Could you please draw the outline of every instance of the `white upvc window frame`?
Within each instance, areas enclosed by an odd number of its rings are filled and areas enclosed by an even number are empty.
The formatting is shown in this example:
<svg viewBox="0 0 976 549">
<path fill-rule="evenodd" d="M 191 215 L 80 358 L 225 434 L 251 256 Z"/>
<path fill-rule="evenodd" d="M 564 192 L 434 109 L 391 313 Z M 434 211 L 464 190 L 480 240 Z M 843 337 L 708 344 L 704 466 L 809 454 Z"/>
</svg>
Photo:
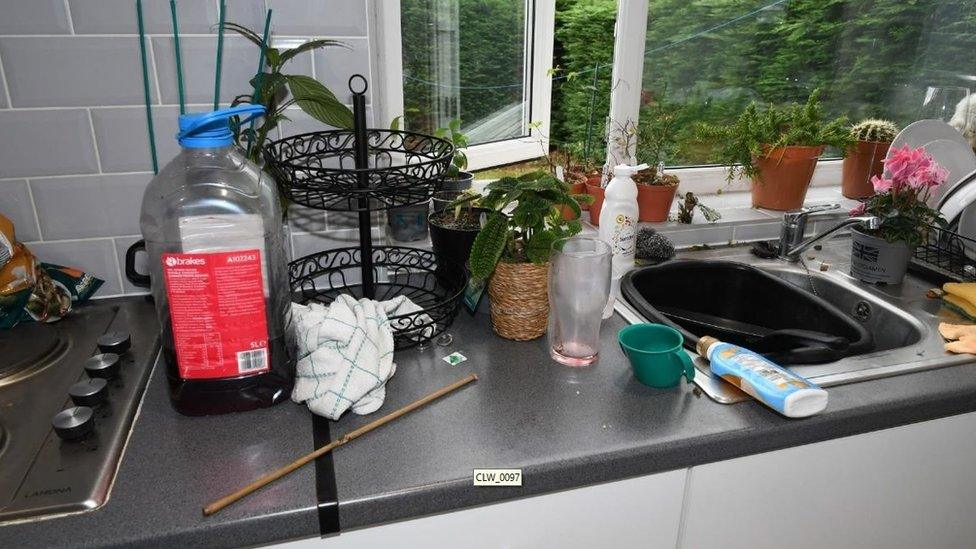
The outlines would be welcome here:
<svg viewBox="0 0 976 549">
<path fill-rule="evenodd" d="M 636 125 L 639 119 L 641 93 L 643 80 L 644 52 L 648 19 L 648 0 L 618 0 L 618 11 L 615 29 L 615 40 L 609 121 L 610 137 L 608 144 L 606 167 L 610 170 L 616 163 L 632 161 L 636 152 L 636 139 L 628 141 L 629 149 L 620 146 L 613 138 L 613 132 L 619 121 L 629 121 Z M 750 191 L 750 181 L 741 177 L 727 182 L 727 167 L 716 165 L 674 168 L 668 170 L 679 177 L 681 192 L 693 192 L 697 195 L 712 195 L 724 192 Z M 836 186 L 841 178 L 841 159 L 823 159 L 818 162 L 811 182 L 812 186 Z"/>
<path fill-rule="evenodd" d="M 550 109 L 552 85 L 550 72 L 552 68 L 555 8 L 555 0 L 530 0 L 531 11 L 526 18 L 526 31 L 533 39 L 526 53 L 526 76 L 530 83 L 529 118 L 529 134 L 522 137 L 471 146 L 466 149 L 470 170 L 476 170 L 538 158 L 547 153 L 550 124 Z M 381 127 L 404 113 L 402 49 L 400 10 L 400 0 L 370 0 L 370 24 L 369 33 L 374 93 L 373 100 L 374 125 Z"/>
</svg>

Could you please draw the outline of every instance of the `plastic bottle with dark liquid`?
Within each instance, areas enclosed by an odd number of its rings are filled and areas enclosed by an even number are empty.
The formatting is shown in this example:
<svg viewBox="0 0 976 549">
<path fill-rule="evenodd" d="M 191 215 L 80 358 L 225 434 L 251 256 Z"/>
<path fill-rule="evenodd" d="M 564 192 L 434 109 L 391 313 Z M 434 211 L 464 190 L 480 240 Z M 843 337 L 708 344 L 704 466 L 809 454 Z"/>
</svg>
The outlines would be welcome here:
<svg viewBox="0 0 976 549">
<path fill-rule="evenodd" d="M 234 145 L 227 119 L 264 113 L 262 106 L 244 106 L 207 113 L 181 115 L 179 141 L 183 150 L 149 183 L 142 204 L 141 227 L 148 255 L 152 290 L 162 331 L 162 345 L 173 406 L 179 412 L 190 415 L 221 414 L 270 406 L 289 399 L 295 369 L 284 338 L 290 304 L 288 285 L 287 259 L 278 193 L 273 180 L 256 165 L 248 161 Z"/>
</svg>

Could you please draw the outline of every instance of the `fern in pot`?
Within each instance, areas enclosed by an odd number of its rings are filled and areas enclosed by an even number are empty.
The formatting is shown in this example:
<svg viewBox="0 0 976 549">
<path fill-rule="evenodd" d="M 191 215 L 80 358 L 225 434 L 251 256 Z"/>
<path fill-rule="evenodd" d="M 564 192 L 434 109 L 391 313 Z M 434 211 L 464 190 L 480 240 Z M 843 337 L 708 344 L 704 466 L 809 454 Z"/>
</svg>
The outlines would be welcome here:
<svg viewBox="0 0 976 549">
<path fill-rule="evenodd" d="M 480 198 L 480 205 L 489 210 L 485 224 L 475 239 L 469 261 L 472 280 L 487 281 L 493 330 L 501 337 L 514 340 L 532 340 L 546 333 L 548 318 L 548 264 L 551 245 L 555 240 L 577 234 L 582 228 L 579 218 L 580 206 L 565 184 L 546 172 L 533 172 L 517 178 L 507 177 L 489 184 Z M 565 219 L 560 210 L 561 205 L 570 208 L 575 214 L 575 219 Z"/>
<path fill-rule="evenodd" d="M 946 221 L 938 211 L 928 206 L 927 199 L 947 180 L 948 172 L 932 159 L 923 148 L 911 149 L 907 146 L 893 150 L 891 156 L 884 161 L 884 175 L 871 177 L 875 194 L 852 210 L 851 215 L 871 215 L 881 219 L 878 228 L 872 230 L 856 228 L 852 230 L 852 250 L 851 275 L 865 282 L 897 284 L 901 282 L 907 270 L 912 250 L 922 244 L 929 226 L 946 227 Z"/>
<path fill-rule="evenodd" d="M 753 207 L 784 211 L 799 209 L 802 205 L 819 158 L 826 146 L 832 146 L 844 151 L 851 140 L 845 116 L 826 121 L 817 91 L 813 91 L 805 104 L 771 105 L 762 109 L 755 103 L 750 104 L 732 124 L 724 126 L 704 125 L 699 128 L 700 139 L 721 143 L 721 158 L 728 167 L 728 181 L 741 177 L 750 177 Z"/>
</svg>

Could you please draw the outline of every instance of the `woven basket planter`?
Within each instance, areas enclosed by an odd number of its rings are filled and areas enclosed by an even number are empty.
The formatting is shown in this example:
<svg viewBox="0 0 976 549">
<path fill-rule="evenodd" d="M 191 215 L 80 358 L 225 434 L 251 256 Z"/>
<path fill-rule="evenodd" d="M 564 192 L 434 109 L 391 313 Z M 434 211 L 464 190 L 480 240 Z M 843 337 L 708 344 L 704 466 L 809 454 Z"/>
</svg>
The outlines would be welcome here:
<svg viewBox="0 0 976 549">
<path fill-rule="evenodd" d="M 529 263 L 512 263 L 498 262 L 490 281 L 488 289 L 493 330 L 501 337 L 512 340 L 525 341 L 538 338 L 546 332 L 549 312 L 548 293 L 548 264 L 540 265 Z"/>
</svg>

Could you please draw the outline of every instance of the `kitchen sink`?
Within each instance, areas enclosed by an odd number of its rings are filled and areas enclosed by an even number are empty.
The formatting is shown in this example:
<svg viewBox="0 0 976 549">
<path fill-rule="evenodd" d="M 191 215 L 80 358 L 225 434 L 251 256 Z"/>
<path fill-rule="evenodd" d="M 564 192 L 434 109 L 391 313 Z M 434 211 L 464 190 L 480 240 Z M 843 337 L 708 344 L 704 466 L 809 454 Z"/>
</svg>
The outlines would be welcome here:
<svg viewBox="0 0 976 549">
<path fill-rule="evenodd" d="M 686 349 L 694 350 L 701 336 L 709 336 L 750 349 L 781 365 L 820 364 L 871 351 L 874 347 L 872 335 L 863 324 L 814 292 L 759 268 L 738 261 L 682 259 L 647 268 L 631 270 L 621 281 L 620 288 L 623 297 L 640 315 L 653 321 L 669 325 L 682 332 Z"/>
<path fill-rule="evenodd" d="M 937 327 L 940 321 L 959 321 L 952 313 L 941 310 L 939 301 L 925 296 L 927 290 L 936 285 L 910 274 L 901 285 L 882 286 L 863 283 L 849 276 L 850 241 L 841 237 L 826 244 L 820 249 L 807 251 L 799 263 L 790 263 L 777 259 L 762 259 L 751 254 L 748 246 L 681 252 L 674 261 L 685 260 L 735 262 L 755 267 L 808 293 L 818 296 L 865 329 L 871 336 L 870 345 L 861 347 L 840 359 L 817 364 L 787 365 L 790 369 L 824 387 L 892 376 L 917 371 L 973 362 L 970 355 L 953 355 L 945 352 Z M 710 397 L 719 402 L 732 403 L 749 398 L 734 387 L 712 376 L 705 361 L 697 356 L 695 360 L 699 371 L 695 381 Z M 617 299 L 616 310 L 631 323 L 654 321 L 648 319 L 624 299 Z"/>
</svg>

